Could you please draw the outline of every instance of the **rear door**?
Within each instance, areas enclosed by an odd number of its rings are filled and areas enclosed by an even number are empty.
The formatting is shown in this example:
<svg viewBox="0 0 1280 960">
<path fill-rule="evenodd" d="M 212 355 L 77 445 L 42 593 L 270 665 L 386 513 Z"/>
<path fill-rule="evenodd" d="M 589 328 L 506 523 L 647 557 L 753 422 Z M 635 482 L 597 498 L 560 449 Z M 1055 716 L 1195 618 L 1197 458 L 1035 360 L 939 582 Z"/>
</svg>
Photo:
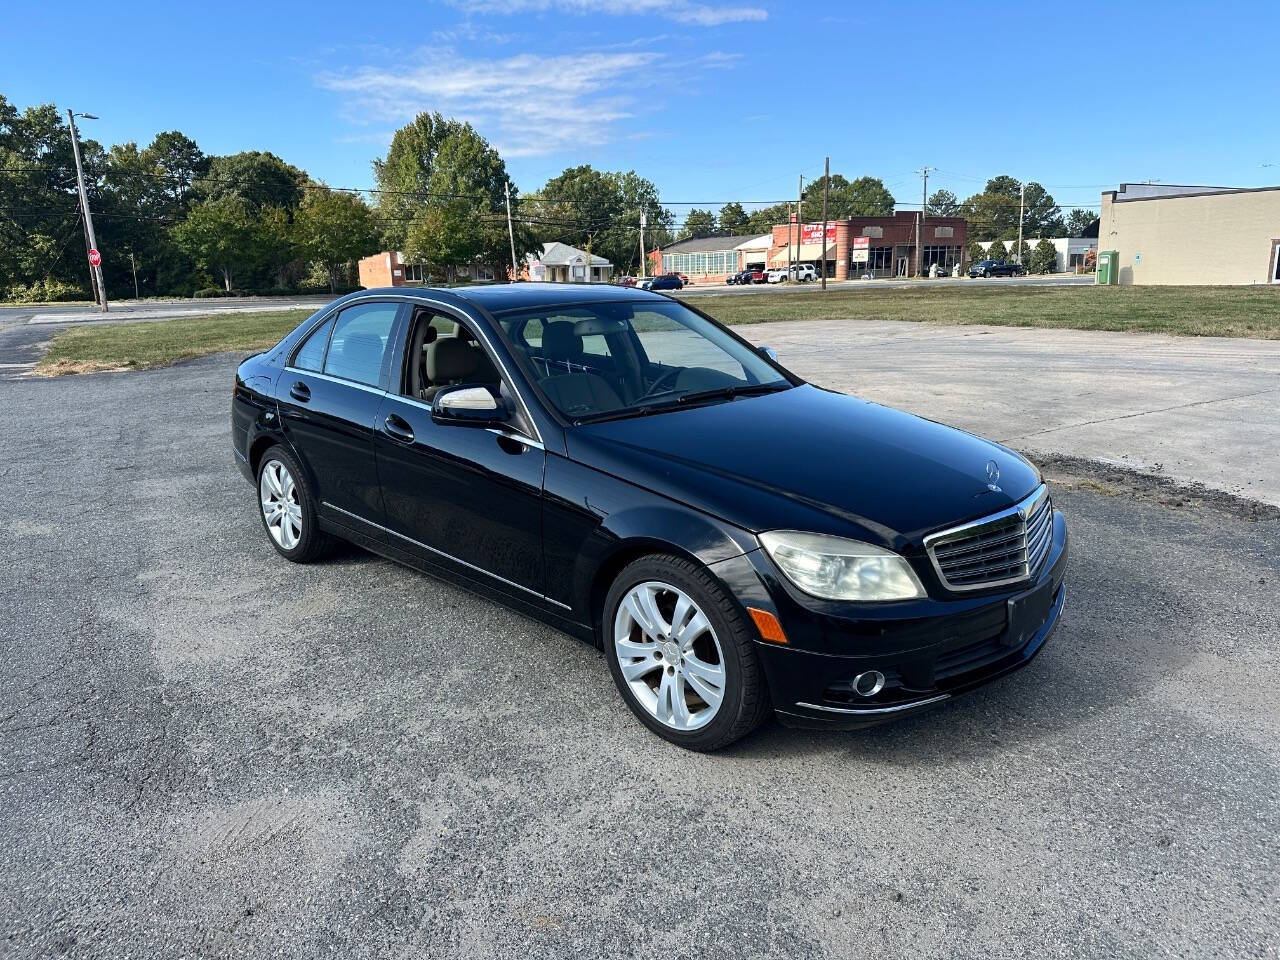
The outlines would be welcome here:
<svg viewBox="0 0 1280 960">
<path fill-rule="evenodd" d="M 322 515 L 349 526 L 353 517 L 380 525 L 383 511 L 373 446 L 374 429 L 386 394 L 393 340 L 403 305 L 393 299 L 352 302 L 314 329 L 293 354 L 276 386 L 282 429 L 304 464 Z"/>
</svg>

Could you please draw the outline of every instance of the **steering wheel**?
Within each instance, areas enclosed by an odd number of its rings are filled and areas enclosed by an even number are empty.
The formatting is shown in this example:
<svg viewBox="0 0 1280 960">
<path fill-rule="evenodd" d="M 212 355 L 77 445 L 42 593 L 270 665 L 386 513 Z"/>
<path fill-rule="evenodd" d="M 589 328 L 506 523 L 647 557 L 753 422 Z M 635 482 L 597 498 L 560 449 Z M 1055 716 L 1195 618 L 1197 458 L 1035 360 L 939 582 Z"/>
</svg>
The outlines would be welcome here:
<svg viewBox="0 0 1280 960">
<path fill-rule="evenodd" d="M 644 393 L 637 397 L 636 402 L 644 400 L 658 392 L 659 388 L 665 385 L 669 381 L 673 382 L 678 375 L 683 372 L 683 368 L 672 368 L 659 376 Z"/>
</svg>

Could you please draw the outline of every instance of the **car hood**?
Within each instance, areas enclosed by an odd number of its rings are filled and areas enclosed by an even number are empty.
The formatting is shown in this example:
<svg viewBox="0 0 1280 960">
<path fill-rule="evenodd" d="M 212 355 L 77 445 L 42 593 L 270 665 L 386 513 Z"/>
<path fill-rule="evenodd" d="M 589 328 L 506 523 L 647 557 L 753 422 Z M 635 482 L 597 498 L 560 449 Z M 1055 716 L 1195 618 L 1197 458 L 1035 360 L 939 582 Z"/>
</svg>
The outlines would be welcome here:
<svg viewBox="0 0 1280 960">
<path fill-rule="evenodd" d="M 1002 510 L 1030 494 L 1041 481 L 1037 470 L 1012 450 L 963 431 L 870 402 L 804 384 L 786 391 L 578 427 L 569 431 L 568 450 L 570 457 L 750 530 L 799 529 L 860 538 L 898 550 L 917 542 L 924 534 Z M 987 470 L 993 460 L 999 477 L 990 482 Z"/>
</svg>

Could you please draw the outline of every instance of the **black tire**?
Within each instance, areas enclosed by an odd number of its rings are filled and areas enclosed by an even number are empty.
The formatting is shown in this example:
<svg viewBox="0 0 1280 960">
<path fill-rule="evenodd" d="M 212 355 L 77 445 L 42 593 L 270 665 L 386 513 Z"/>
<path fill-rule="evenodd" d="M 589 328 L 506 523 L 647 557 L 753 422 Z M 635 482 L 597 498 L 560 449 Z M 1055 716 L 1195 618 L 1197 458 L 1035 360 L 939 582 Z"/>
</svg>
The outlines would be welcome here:
<svg viewBox="0 0 1280 960">
<path fill-rule="evenodd" d="M 259 461 L 256 472 L 257 484 L 255 488 L 259 519 L 270 543 L 280 555 L 295 563 L 310 563 L 328 554 L 334 545 L 333 539 L 319 528 L 315 500 L 311 492 L 304 472 L 295 457 L 283 446 L 276 445 L 265 451 Z M 262 502 L 263 474 L 272 463 L 282 464 L 287 470 L 293 482 L 296 499 L 301 515 L 301 530 L 296 542 L 290 548 L 283 545 L 269 526 Z"/>
<path fill-rule="evenodd" d="M 693 751 L 706 752 L 718 750 L 751 733 L 773 712 L 766 681 L 754 648 L 754 632 L 731 597 L 700 564 L 669 555 L 650 555 L 632 562 L 618 574 L 606 597 L 601 628 L 605 653 L 617 688 L 634 715 L 655 734 L 672 743 Z M 706 616 L 719 643 L 726 680 L 723 700 L 713 718 L 700 728 L 686 733 L 663 724 L 640 703 L 624 678 L 614 642 L 614 623 L 619 606 L 632 588 L 647 581 L 658 581 L 672 585 L 685 593 Z"/>
</svg>

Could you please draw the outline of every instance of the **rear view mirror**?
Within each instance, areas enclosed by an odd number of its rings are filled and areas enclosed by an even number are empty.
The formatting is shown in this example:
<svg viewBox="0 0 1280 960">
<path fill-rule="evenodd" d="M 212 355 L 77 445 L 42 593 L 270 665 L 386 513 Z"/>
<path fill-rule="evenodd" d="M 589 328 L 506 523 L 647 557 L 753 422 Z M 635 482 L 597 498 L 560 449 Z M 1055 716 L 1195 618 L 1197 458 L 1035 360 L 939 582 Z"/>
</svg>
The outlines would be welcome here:
<svg viewBox="0 0 1280 960">
<path fill-rule="evenodd" d="M 510 413 L 505 401 L 495 398 L 488 388 L 481 386 L 455 386 L 437 392 L 432 403 L 432 418 L 442 422 L 480 426 L 487 426 L 509 420 Z"/>
</svg>

